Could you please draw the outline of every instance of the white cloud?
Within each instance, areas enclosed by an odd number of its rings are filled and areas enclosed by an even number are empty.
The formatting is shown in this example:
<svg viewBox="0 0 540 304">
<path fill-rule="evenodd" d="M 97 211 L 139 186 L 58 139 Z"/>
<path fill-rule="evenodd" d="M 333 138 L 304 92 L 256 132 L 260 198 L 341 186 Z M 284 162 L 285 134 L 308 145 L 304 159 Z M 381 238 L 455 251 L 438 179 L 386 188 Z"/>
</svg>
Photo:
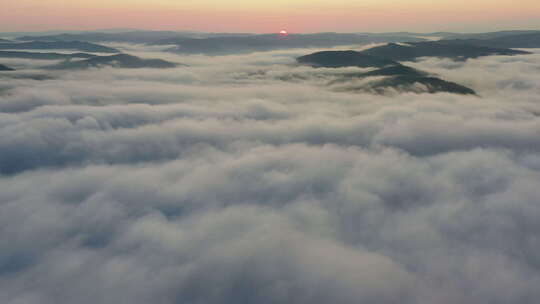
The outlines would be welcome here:
<svg viewBox="0 0 540 304">
<path fill-rule="evenodd" d="M 508 58 L 490 57 L 457 64 L 443 60 L 428 60 L 409 64 L 475 88 L 482 97 L 439 94 L 380 96 L 331 91 L 325 84 L 331 79 L 359 69 L 314 69 L 290 65 L 294 51 L 280 51 L 219 57 L 169 55 L 191 67 L 166 70 L 121 70 L 109 69 L 67 72 L 48 80 L 4 79 L 9 88 L 0 98 L 0 303 L 319 303 L 536 303 L 540 295 L 539 222 L 540 170 L 538 56 Z"/>
</svg>

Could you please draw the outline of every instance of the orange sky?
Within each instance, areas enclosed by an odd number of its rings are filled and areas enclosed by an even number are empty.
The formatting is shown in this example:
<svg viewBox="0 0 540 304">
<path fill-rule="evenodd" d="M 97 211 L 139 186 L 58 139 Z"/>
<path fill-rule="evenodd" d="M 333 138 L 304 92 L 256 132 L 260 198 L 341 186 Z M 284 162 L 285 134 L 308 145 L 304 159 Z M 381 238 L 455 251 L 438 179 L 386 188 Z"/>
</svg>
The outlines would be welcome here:
<svg viewBox="0 0 540 304">
<path fill-rule="evenodd" d="M 284 28 L 294 32 L 339 31 L 347 32 L 360 31 L 398 31 L 405 30 L 426 32 L 443 30 L 464 31 L 483 31 L 518 28 L 527 29 L 540 29 L 540 0 L 359 0 L 168 0 L 0 0 L 0 31 L 31 31 L 56 29 L 79 30 L 114 28 L 125 28 L 179 30 L 262 32 L 274 32 Z"/>
</svg>

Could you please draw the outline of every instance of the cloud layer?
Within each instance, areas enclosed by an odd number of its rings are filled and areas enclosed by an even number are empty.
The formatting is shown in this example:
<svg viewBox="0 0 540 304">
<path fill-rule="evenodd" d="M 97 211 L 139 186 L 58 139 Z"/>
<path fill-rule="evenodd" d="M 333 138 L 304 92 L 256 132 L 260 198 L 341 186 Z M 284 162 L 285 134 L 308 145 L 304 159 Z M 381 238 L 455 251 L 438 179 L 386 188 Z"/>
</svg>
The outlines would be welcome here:
<svg viewBox="0 0 540 304">
<path fill-rule="evenodd" d="M 295 66 L 293 58 L 303 51 L 279 51 L 246 55 L 213 57 L 197 56 L 179 57 L 131 45 L 129 49 L 190 65 L 172 70 L 135 70 L 107 69 L 51 74 L 52 79 L 3 78 L 0 94 L 0 302 L 5 303 L 439 303 L 535 303 L 539 300 L 540 268 L 540 204 L 540 98 L 540 56 L 492 57 L 457 63 L 444 60 L 426 60 L 410 64 L 472 87 L 481 97 L 444 94 L 408 94 L 381 96 L 336 92 L 326 85 L 334 78 L 359 69 L 314 69 Z M 40 71 L 21 71 L 11 75 L 21 75 Z"/>
</svg>

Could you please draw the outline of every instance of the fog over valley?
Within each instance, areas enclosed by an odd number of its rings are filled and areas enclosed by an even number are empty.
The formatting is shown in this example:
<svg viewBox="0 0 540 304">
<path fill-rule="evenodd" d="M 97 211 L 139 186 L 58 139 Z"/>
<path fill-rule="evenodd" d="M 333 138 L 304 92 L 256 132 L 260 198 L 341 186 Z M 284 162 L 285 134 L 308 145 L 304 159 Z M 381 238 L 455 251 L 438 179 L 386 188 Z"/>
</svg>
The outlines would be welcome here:
<svg viewBox="0 0 540 304">
<path fill-rule="evenodd" d="M 439 33 L 435 40 L 416 33 L 363 34 L 220 34 L 145 31 L 123 34 L 94 32 L 47 35 L 1 36 L 0 47 L 0 303 L 14 304 L 121 303 L 235 304 L 264 303 L 318 304 L 337 303 L 534 304 L 540 299 L 540 39 L 540 31 L 470 34 Z"/>
</svg>

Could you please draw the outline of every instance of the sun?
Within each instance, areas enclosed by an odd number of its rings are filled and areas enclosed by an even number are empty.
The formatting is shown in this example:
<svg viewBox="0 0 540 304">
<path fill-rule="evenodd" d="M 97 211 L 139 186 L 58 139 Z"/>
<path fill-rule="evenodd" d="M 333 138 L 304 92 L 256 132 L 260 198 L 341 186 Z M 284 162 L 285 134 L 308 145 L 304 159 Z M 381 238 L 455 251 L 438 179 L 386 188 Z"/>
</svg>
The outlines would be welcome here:
<svg viewBox="0 0 540 304">
<path fill-rule="evenodd" d="M 288 32 L 285 30 L 281 30 L 279 33 L 280 36 L 288 36 Z"/>
</svg>

